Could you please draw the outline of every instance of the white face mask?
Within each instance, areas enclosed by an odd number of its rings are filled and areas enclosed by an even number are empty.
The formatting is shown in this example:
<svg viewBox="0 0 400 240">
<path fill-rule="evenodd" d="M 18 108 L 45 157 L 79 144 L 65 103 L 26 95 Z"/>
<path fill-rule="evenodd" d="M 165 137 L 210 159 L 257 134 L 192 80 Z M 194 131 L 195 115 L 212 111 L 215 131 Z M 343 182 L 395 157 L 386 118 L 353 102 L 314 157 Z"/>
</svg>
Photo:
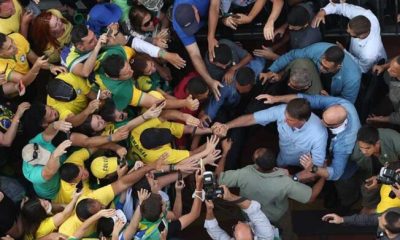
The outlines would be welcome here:
<svg viewBox="0 0 400 240">
<path fill-rule="evenodd" d="M 331 133 L 336 135 L 344 131 L 348 122 L 348 119 L 344 119 L 346 120 L 339 126 L 335 128 L 330 128 L 330 131 L 333 132 Z"/>
</svg>

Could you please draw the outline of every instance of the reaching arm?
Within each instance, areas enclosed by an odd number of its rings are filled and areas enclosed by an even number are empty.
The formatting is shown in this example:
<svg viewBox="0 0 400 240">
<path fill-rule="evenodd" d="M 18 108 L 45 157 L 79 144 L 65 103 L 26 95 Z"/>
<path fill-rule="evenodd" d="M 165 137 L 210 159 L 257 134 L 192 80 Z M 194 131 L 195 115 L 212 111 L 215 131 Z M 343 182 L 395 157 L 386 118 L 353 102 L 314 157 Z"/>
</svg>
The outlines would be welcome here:
<svg viewBox="0 0 400 240">
<path fill-rule="evenodd" d="M 90 54 L 90 55 L 87 60 L 83 63 L 76 64 L 73 68 L 74 69 L 69 69 L 71 72 L 75 74 L 84 78 L 86 78 L 90 75 L 94 68 L 96 63 L 97 57 L 101 48 L 104 43 L 105 45 L 107 41 L 107 37 L 106 34 L 102 34 L 104 35 L 101 35 L 95 47 Z"/>
<path fill-rule="evenodd" d="M 72 214 L 78 199 L 80 197 L 81 193 L 75 193 L 73 197 L 71 202 L 66 206 L 65 207 L 63 211 L 53 216 L 54 225 L 58 228 L 68 217 Z"/>
<path fill-rule="evenodd" d="M 60 144 L 54 151 L 51 155 L 47 163 L 43 168 L 42 172 L 42 176 L 45 180 L 49 180 L 57 173 L 60 166 L 60 157 L 64 154 L 66 153 L 66 148 L 70 147 L 71 145 L 71 141 L 67 140 L 66 140 Z"/>
<path fill-rule="evenodd" d="M 7 129 L 6 133 L 0 133 L 0 146 L 3 146 L 7 147 L 11 146 L 11 145 L 15 138 L 17 132 L 20 119 L 25 111 L 30 108 L 30 104 L 27 102 L 22 102 L 18 107 L 17 111 L 12 119 L 10 127 Z"/>
<path fill-rule="evenodd" d="M 322 177 L 320 177 L 317 181 L 312 188 L 312 193 L 309 201 L 308 202 L 310 203 L 315 201 L 322 189 L 324 185 L 326 179 Z"/>
<path fill-rule="evenodd" d="M 254 125 L 256 124 L 256 122 L 253 114 L 247 114 L 249 115 L 244 115 L 235 119 L 231 121 L 226 124 L 228 128 L 229 129 L 241 127 L 244 127 Z"/>
</svg>

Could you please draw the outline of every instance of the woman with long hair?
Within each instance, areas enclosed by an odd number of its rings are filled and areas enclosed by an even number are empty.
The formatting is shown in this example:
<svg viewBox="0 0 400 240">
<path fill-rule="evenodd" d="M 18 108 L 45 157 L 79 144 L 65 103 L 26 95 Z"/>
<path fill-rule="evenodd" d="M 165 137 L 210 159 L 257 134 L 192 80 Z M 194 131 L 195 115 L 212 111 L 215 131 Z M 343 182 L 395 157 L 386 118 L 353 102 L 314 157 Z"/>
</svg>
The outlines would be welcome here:
<svg viewBox="0 0 400 240">
<path fill-rule="evenodd" d="M 73 211 L 81 192 L 75 192 L 72 201 L 65 207 L 63 211 L 54 215 L 52 213 L 52 207 L 51 203 L 47 200 L 42 199 L 38 198 L 31 198 L 24 202 L 21 211 L 21 215 L 24 228 L 25 232 L 26 239 L 38 239 L 53 233 L 55 232 L 62 223 L 69 218 Z"/>
<path fill-rule="evenodd" d="M 45 55 L 49 57 L 49 63 L 56 63 L 60 62 L 60 56 L 61 50 L 64 46 L 69 44 L 71 39 L 70 33 L 72 29 L 72 25 L 69 21 L 65 19 L 59 11 L 55 9 L 50 9 L 49 11 L 43 12 L 35 18 L 32 22 L 32 26 L 30 27 L 29 38 L 33 50 L 39 55 Z"/>
</svg>

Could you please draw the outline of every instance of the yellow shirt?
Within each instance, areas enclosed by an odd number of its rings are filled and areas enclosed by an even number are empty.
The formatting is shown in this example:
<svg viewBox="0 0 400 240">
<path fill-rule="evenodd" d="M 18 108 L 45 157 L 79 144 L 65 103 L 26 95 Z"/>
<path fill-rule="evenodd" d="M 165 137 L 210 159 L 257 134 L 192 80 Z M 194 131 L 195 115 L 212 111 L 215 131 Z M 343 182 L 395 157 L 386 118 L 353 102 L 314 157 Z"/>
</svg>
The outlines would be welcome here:
<svg viewBox="0 0 400 240">
<path fill-rule="evenodd" d="M 392 186 L 383 184 L 381 187 L 380 191 L 380 195 L 381 199 L 377 207 L 376 212 L 378 213 L 382 213 L 386 211 L 387 209 L 395 207 L 400 207 L 400 199 L 396 197 L 392 199 L 392 198 L 389 197 L 389 193 L 391 192 L 391 187 Z"/>
<path fill-rule="evenodd" d="M 14 57 L 10 58 L 0 58 L 0 72 L 4 72 L 5 69 L 6 71 L 6 76 L 8 80 L 13 71 L 23 74 L 27 74 L 30 69 L 29 64 L 27 57 L 27 56 L 30 51 L 30 45 L 28 41 L 24 38 L 24 36 L 18 33 L 15 33 L 8 35 L 14 42 L 17 48 L 17 53 Z"/>
<path fill-rule="evenodd" d="M 64 46 L 69 44 L 71 40 L 71 36 L 70 34 L 73 26 L 72 25 L 68 20 L 64 18 L 59 10 L 55 9 L 50 9 L 46 11 L 49 12 L 53 15 L 57 17 L 66 21 L 64 25 L 64 32 L 57 40 L 59 44 L 59 48 L 55 50 L 54 46 L 53 46 L 49 44 L 44 52 L 45 56 L 49 56 L 49 62 L 54 63 L 60 62 L 60 51 Z"/>
<path fill-rule="evenodd" d="M 62 73 L 57 76 L 57 78 L 66 82 L 70 84 L 74 89 L 77 95 L 76 99 L 69 102 L 64 102 L 51 98 L 48 94 L 47 99 L 47 104 L 55 109 L 59 112 L 60 116 L 60 120 L 63 120 L 72 114 L 75 115 L 81 112 L 87 107 L 88 103 L 88 99 L 86 95 L 90 92 L 90 88 L 86 80 L 72 73 Z"/>
<path fill-rule="evenodd" d="M 17 1 L 19 0 L 12 0 L 15 8 L 15 12 L 10 18 L 4 19 L 0 18 L 0 32 L 7 35 L 11 33 L 18 33 L 20 30 L 20 22 L 22 14 L 22 9 L 20 3 Z"/>
<path fill-rule="evenodd" d="M 27 240 L 32 240 L 40 238 L 45 236 L 57 230 L 57 228 L 55 225 L 53 217 L 49 217 L 42 221 L 37 231 L 36 232 L 35 237 L 34 239 L 32 235 L 25 235 L 24 239 Z"/>
<path fill-rule="evenodd" d="M 81 200 L 89 198 L 97 200 L 104 206 L 106 206 L 114 199 L 115 195 L 111 185 L 107 185 L 90 193 L 86 195 L 82 195 L 79 199 L 78 204 Z M 70 217 L 61 225 L 59 229 L 59 233 L 63 234 L 69 237 L 74 235 L 73 234 L 79 229 L 83 222 L 79 220 L 79 219 L 75 213 L 74 215 Z M 96 230 L 96 225 L 94 224 L 90 226 L 85 234 L 85 237 L 88 237 L 93 234 Z"/>
<path fill-rule="evenodd" d="M 63 181 L 65 180 L 61 180 L 60 189 L 56 197 L 52 201 L 52 202 L 60 204 L 67 204 L 71 202 L 73 197 L 74 192 L 76 191 L 76 187 L 77 183 L 70 183 Z M 86 161 L 90 156 L 90 152 L 85 148 L 81 148 L 83 149 L 78 150 L 71 154 L 67 160 L 66 159 L 65 163 L 73 163 L 76 165 L 80 166 L 84 166 L 84 161 Z M 88 180 L 84 180 L 83 182 L 82 195 L 86 195 L 90 194 L 93 190 L 91 190 L 89 184 Z"/>
<path fill-rule="evenodd" d="M 157 118 L 145 122 L 132 130 L 130 138 L 131 151 L 140 159 L 145 163 L 150 163 L 155 161 L 165 152 L 169 152 L 169 156 L 166 161 L 170 164 L 174 164 L 179 162 L 190 156 L 190 152 L 186 150 L 177 150 L 172 148 L 171 144 L 167 144 L 157 149 L 148 150 L 143 147 L 140 141 L 140 137 L 142 133 L 145 129 L 152 128 L 168 128 L 175 137 L 179 138 L 183 135 L 184 129 L 184 125 L 179 123 L 169 122 L 162 122 Z"/>
</svg>

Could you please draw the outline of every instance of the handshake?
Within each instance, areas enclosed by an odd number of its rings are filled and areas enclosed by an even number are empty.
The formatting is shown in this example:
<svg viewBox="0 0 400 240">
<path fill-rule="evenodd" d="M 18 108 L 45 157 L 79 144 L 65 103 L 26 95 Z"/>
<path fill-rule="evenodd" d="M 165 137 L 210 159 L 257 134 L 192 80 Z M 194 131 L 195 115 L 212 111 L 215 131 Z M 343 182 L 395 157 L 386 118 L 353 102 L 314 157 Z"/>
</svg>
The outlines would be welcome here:
<svg viewBox="0 0 400 240">
<path fill-rule="evenodd" d="M 211 129 L 214 135 L 218 136 L 220 138 L 226 137 L 227 133 L 229 129 L 229 128 L 226 124 L 222 124 L 222 123 L 217 122 L 212 125 Z"/>
</svg>

